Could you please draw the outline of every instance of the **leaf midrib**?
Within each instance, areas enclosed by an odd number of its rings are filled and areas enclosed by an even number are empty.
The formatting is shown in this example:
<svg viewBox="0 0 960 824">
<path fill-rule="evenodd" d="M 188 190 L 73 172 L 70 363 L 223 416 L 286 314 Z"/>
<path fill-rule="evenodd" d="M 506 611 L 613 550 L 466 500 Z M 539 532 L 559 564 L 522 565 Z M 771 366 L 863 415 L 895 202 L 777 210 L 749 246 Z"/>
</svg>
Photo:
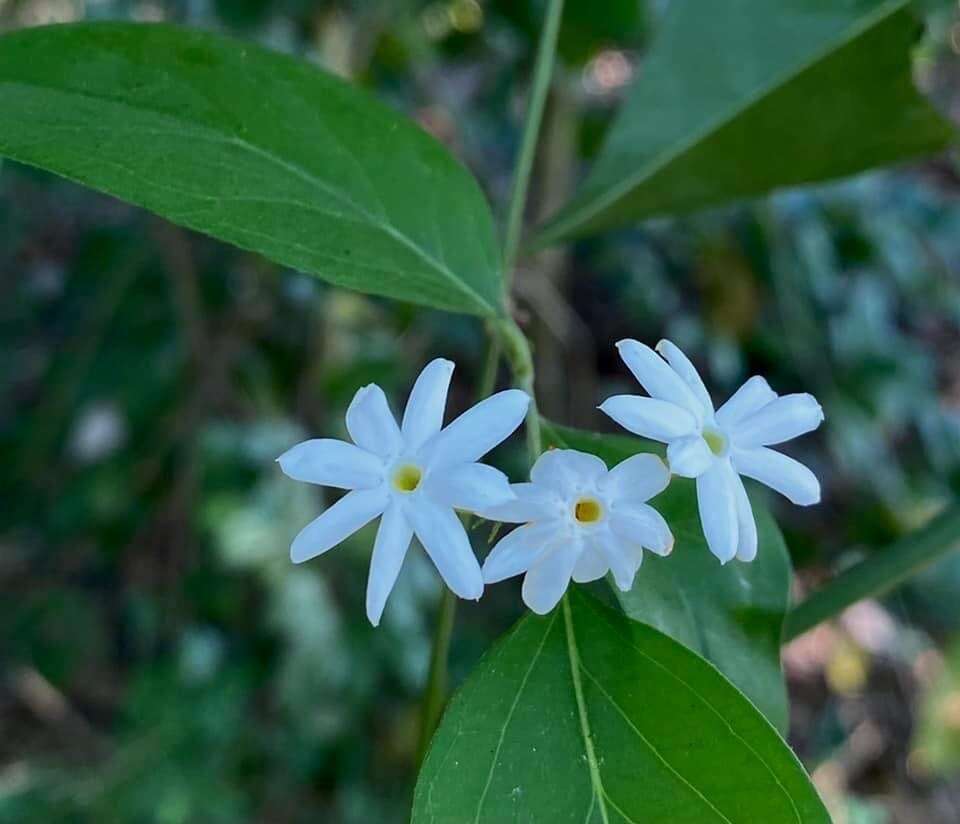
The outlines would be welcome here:
<svg viewBox="0 0 960 824">
<path fill-rule="evenodd" d="M 552 225 L 548 224 L 541 236 L 534 238 L 534 246 L 539 247 L 553 242 L 572 225 L 582 225 L 645 181 L 650 179 L 695 149 L 698 145 L 730 124 L 734 119 L 761 102 L 779 88 L 790 83 L 814 67 L 816 63 L 862 36 L 907 5 L 911 0 L 889 0 L 845 30 L 837 37 L 798 66 L 773 77 L 772 81 L 705 124 L 689 137 L 657 155 L 631 175 L 627 175 L 621 183 L 610 188 L 571 213 L 564 219 Z"/>
<path fill-rule="evenodd" d="M 120 100 L 104 95 L 72 89 L 66 90 L 48 84 L 0 79 L 0 87 L 7 86 L 41 90 L 58 95 L 78 97 L 160 118 L 185 127 L 199 139 L 202 134 L 226 145 L 234 145 L 270 162 L 352 209 L 372 227 L 380 231 L 412 252 L 453 285 L 457 289 L 488 314 L 496 314 L 496 308 L 427 250 L 389 223 L 375 216 L 347 195 L 334 188 L 298 164 L 289 162 L 269 149 L 208 125 L 201 126 L 170 113 Z"/>
</svg>

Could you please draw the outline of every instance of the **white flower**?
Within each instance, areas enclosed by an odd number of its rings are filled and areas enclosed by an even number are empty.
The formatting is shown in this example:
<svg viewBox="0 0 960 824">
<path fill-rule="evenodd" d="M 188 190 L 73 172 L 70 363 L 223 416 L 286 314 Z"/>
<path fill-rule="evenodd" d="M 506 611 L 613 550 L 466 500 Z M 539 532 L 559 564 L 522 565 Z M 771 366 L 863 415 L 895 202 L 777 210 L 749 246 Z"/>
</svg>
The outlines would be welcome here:
<svg viewBox="0 0 960 824">
<path fill-rule="evenodd" d="M 748 562 L 756 557 L 758 537 L 753 513 L 740 475 L 750 477 L 784 495 L 797 505 L 811 505 L 820 501 L 820 482 L 805 465 L 768 447 L 816 429 L 824 417 L 819 403 L 810 394 L 777 395 L 762 377 L 752 377 L 715 412 L 710 396 L 693 365 L 675 344 L 663 339 L 657 346 L 657 353 L 633 339 L 617 343 L 621 358 L 651 397 L 619 395 L 607 399 L 599 408 L 632 433 L 668 444 L 667 459 L 673 474 L 696 479 L 700 517 L 709 548 L 723 564 L 735 557 Z"/>
<path fill-rule="evenodd" d="M 424 368 L 412 390 L 399 428 L 381 389 L 373 383 L 358 390 L 346 413 L 346 427 L 354 443 L 328 439 L 310 440 L 296 445 L 277 459 L 283 471 L 292 479 L 351 490 L 297 535 L 291 547 L 292 562 L 301 563 L 327 551 L 382 514 L 373 550 L 366 598 L 367 616 L 376 627 L 397 578 L 412 537 L 416 535 L 447 585 L 461 598 L 478 599 L 483 591 L 482 575 L 465 530 L 454 509 L 477 512 L 514 499 L 507 479 L 500 471 L 476 461 L 514 432 L 524 419 L 531 399 L 519 389 L 500 392 L 471 408 L 443 429 L 442 422 L 454 363 L 438 358 Z"/>
<path fill-rule="evenodd" d="M 596 456 L 572 450 L 551 450 L 541 456 L 531 470 L 531 483 L 512 484 L 517 500 L 486 510 L 483 516 L 493 520 L 523 524 L 498 542 L 483 565 L 484 582 L 493 583 L 526 572 L 521 592 L 528 607 L 539 615 L 547 613 L 559 602 L 571 579 L 579 583 L 593 581 L 611 571 L 620 590 L 629 590 L 642 560 L 643 548 L 662 556 L 671 553 L 674 539 L 664 518 L 645 502 L 665 489 L 671 477 L 662 459 L 652 454 L 635 455 L 608 471 L 604 462 Z"/>
</svg>

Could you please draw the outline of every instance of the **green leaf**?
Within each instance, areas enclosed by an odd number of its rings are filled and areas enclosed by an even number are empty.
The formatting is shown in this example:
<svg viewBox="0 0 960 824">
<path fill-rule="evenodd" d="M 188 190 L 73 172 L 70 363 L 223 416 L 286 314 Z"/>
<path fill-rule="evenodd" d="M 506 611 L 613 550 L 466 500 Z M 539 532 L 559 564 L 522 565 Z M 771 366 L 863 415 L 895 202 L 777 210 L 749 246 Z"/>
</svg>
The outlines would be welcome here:
<svg viewBox="0 0 960 824">
<path fill-rule="evenodd" d="M 527 616 L 490 651 L 450 704 L 425 761 L 415 790 L 413 824 L 532 822 L 548 824 L 640 824 L 829 824 L 829 817 L 797 759 L 765 718 L 711 665 L 655 629 L 630 620 L 574 587 L 559 607 L 546 617 Z"/>
<path fill-rule="evenodd" d="M 0 154 L 62 175 L 151 210 L 175 222 L 257 252 L 284 265 L 311 272 L 337 285 L 450 310 L 493 316 L 502 304 L 501 266 L 490 210 L 473 177 L 439 144 L 412 123 L 355 88 L 305 62 L 212 34 L 169 26 L 102 23 L 27 29 L 0 37 Z"/>
<path fill-rule="evenodd" d="M 940 150 L 952 140 L 953 130 L 914 89 L 909 53 L 918 29 L 907 0 L 777 0 L 712 0 L 708 3 L 673 2 L 595 165 L 578 196 L 543 228 L 535 243 L 543 246 L 562 237 L 585 234 L 658 214 L 685 212 L 733 199 L 758 195 L 776 188 L 837 177 Z"/>
<path fill-rule="evenodd" d="M 723 567 L 708 550 L 699 519 L 694 482 L 675 477 L 666 491 L 652 502 L 669 522 L 676 539 L 675 551 L 666 559 L 648 553 L 629 593 L 612 588 L 626 615 L 660 630 L 712 662 L 725 676 L 738 686 L 782 733 L 787 731 L 790 707 L 780 663 L 781 632 L 789 603 L 791 566 L 783 538 L 768 511 L 752 502 L 758 527 L 759 547 L 756 560 L 751 563 L 731 562 Z M 649 442 L 628 436 L 602 435 L 565 428 L 544 422 L 543 433 L 546 444 L 594 453 L 613 466 L 635 453 L 655 451 Z"/>
</svg>

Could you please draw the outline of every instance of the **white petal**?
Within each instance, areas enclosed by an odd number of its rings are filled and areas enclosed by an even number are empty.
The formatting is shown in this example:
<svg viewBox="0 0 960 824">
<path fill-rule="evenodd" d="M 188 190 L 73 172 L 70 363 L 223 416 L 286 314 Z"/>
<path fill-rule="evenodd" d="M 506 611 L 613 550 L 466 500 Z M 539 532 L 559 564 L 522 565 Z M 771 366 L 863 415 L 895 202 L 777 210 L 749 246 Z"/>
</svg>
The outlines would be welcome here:
<svg viewBox="0 0 960 824">
<path fill-rule="evenodd" d="M 291 560 L 295 563 L 300 563 L 322 554 L 335 546 L 374 519 L 385 510 L 389 501 L 389 496 L 384 486 L 372 489 L 352 491 L 343 497 L 316 519 L 306 526 L 295 538 L 291 546 Z"/>
<path fill-rule="evenodd" d="M 353 441 L 362 448 L 379 456 L 386 457 L 395 454 L 402 445 L 400 432 L 382 389 L 375 384 L 370 384 L 358 390 L 346 412 L 346 427 Z"/>
<path fill-rule="evenodd" d="M 622 395 L 610 397 L 601 404 L 599 409 L 625 428 L 638 435 L 662 442 L 668 442 L 697 432 L 699 427 L 697 420 L 691 413 L 677 405 L 666 401 L 639 396 Z"/>
<path fill-rule="evenodd" d="M 485 560 L 482 570 L 485 583 L 495 583 L 520 574 L 528 569 L 545 550 L 548 546 L 556 541 L 558 533 L 557 524 L 549 522 L 519 526 L 498 542 Z"/>
<path fill-rule="evenodd" d="M 728 460 L 717 460 L 709 470 L 697 478 L 696 484 L 700 517 L 705 537 L 710 551 L 723 563 L 730 561 L 736 554 L 738 542 L 738 526 L 732 472 Z"/>
<path fill-rule="evenodd" d="M 586 545 L 579 557 L 572 572 L 572 579 L 578 583 L 588 583 L 599 579 L 606 575 L 609 570 L 609 565 L 603 552 L 598 546 Z"/>
<path fill-rule="evenodd" d="M 588 546 L 594 547 L 596 551 L 601 552 L 606 560 L 617 586 L 622 591 L 630 591 L 638 566 L 629 547 L 607 530 L 598 530 L 588 537 Z"/>
<path fill-rule="evenodd" d="M 430 438 L 441 430 L 449 387 L 455 366 L 453 362 L 439 358 L 430 362 L 419 375 L 410 393 L 402 420 L 401 429 L 405 446 L 411 450 L 416 450 Z"/>
<path fill-rule="evenodd" d="M 729 429 L 741 419 L 757 411 L 778 397 L 763 377 L 753 376 L 744 383 L 720 408 L 716 414 L 716 419 L 720 426 Z"/>
<path fill-rule="evenodd" d="M 541 455 L 532 467 L 530 475 L 532 483 L 537 486 L 552 490 L 564 495 L 584 489 L 593 488 L 607 474 L 607 467 L 603 460 L 592 454 L 566 449 L 551 449 Z"/>
<path fill-rule="evenodd" d="M 407 522 L 399 503 L 393 501 L 383 514 L 377 533 L 370 565 L 366 596 L 366 609 L 368 618 L 373 626 L 378 626 L 388 597 L 393 588 L 399 574 L 413 535 L 412 529 Z"/>
<path fill-rule="evenodd" d="M 656 351 L 662 355 L 690 389 L 697 399 L 706 415 L 713 415 L 714 409 L 711 397 L 697 370 L 684 353 L 674 344 L 670 340 L 663 339 L 656 345 Z"/>
<path fill-rule="evenodd" d="M 695 478 L 707 470 L 711 465 L 715 457 L 704 439 L 699 435 L 692 435 L 672 442 L 667 448 L 667 457 L 670 469 L 674 474 L 688 478 Z"/>
<path fill-rule="evenodd" d="M 277 459 L 283 472 L 291 479 L 345 489 L 372 488 L 383 482 L 383 465 L 380 459 L 367 451 L 347 442 L 330 439 L 312 439 L 296 445 L 287 451 Z"/>
<path fill-rule="evenodd" d="M 651 348 L 635 340 L 628 339 L 617 342 L 617 347 L 622 359 L 636 378 L 651 397 L 672 403 L 692 413 L 698 421 L 702 419 L 703 409 L 696 396 L 680 376 L 672 369 L 668 363 Z"/>
<path fill-rule="evenodd" d="M 824 418 L 821 406 L 811 394 L 799 393 L 782 396 L 766 404 L 763 408 L 738 422 L 733 430 L 735 443 L 739 446 L 747 447 L 778 444 L 813 430 L 817 428 Z"/>
<path fill-rule="evenodd" d="M 472 463 L 431 472 L 425 481 L 425 490 L 435 501 L 450 507 L 475 513 L 479 513 L 515 500 L 515 495 L 505 474 L 489 465 Z"/>
<path fill-rule="evenodd" d="M 480 513 L 485 519 L 507 523 L 527 523 L 546 519 L 557 516 L 562 507 L 562 502 L 553 491 L 530 483 L 511 484 L 511 490 L 516 496 L 515 500 L 487 509 Z"/>
<path fill-rule="evenodd" d="M 780 493 L 796 504 L 804 506 L 819 503 L 821 497 L 820 484 L 813 472 L 800 462 L 774 450 L 764 447 L 747 449 L 735 449 L 732 454 L 735 468 L 738 472 L 763 484 Z"/>
<path fill-rule="evenodd" d="M 739 476 L 735 473 L 733 474 L 739 534 L 736 558 L 741 561 L 748 562 L 755 560 L 758 548 L 758 533 L 752 508 L 743 483 Z"/>
<path fill-rule="evenodd" d="M 529 396 L 521 390 L 505 390 L 486 399 L 465 412 L 425 444 L 424 454 L 430 468 L 439 468 L 475 462 L 513 433 L 525 418 L 530 402 Z"/>
<path fill-rule="evenodd" d="M 613 468 L 602 481 L 600 486 L 603 492 L 612 500 L 621 499 L 642 502 L 654 497 L 666 489 L 670 481 L 670 472 L 664 462 L 659 456 L 651 454 L 638 454 L 626 459 Z"/>
<path fill-rule="evenodd" d="M 555 607 L 566 590 L 582 548 L 577 541 L 564 540 L 551 547 L 530 567 L 525 576 L 522 587 L 523 600 L 532 611 L 541 615 L 548 613 Z"/>
<path fill-rule="evenodd" d="M 424 495 L 406 502 L 404 509 L 408 522 L 413 526 L 414 532 L 449 588 L 461 598 L 476 600 L 481 597 L 483 590 L 483 581 L 479 564 L 470 545 L 469 539 L 463 525 L 451 508 L 438 505 Z"/>
<path fill-rule="evenodd" d="M 658 555 L 665 556 L 671 554 L 674 544 L 674 538 L 669 526 L 661 514 L 651 506 L 644 504 L 615 507 L 611 513 L 611 526 L 614 532 L 621 540 L 640 545 Z"/>
</svg>

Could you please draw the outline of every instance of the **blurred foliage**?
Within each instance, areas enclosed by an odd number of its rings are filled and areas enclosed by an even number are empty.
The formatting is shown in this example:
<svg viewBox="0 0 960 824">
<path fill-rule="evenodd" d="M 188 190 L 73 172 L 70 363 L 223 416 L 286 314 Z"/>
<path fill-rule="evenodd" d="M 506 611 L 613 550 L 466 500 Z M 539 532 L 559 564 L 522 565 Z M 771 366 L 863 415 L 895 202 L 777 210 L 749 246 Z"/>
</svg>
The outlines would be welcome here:
<svg viewBox="0 0 960 824">
<path fill-rule="evenodd" d="M 342 413 L 357 386 L 376 380 L 395 399 L 427 357 L 442 353 L 459 364 L 450 407 L 464 409 L 481 366 L 479 323 L 341 292 L 47 175 L 7 163 L 0 178 L 0 587 L 0 822 L 157 822 L 358 822 L 408 820 L 420 693 L 425 677 L 439 584 L 424 557 L 412 552 L 378 631 L 365 623 L 363 603 L 370 534 L 302 568 L 288 564 L 289 538 L 325 504 L 319 490 L 283 481 L 272 459 L 305 435 L 342 433 Z M 705 367 L 720 397 L 753 372 L 765 373 L 779 391 L 814 391 L 829 412 L 827 426 L 799 448 L 825 482 L 825 504 L 816 510 L 777 509 L 803 582 L 880 546 L 928 517 L 960 485 L 960 181 L 949 158 L 678 220 L 659 221 L 578 244 L 532 289 L 537 266 L 521 275 L 521 308 L 544 362 L 542 392 L 546 412 L 571 424 L 601 428 L 593 409 L 600 397 L 630 385 L 611 344 L 628 334 L 651 341 L 668 334 Z M 477 173 L 495 204 L 506 198 L 540 2 L 317 2 L 282 0 L 0 0 L 0 29 L 78 18 L 166 19 L 235 33 L 322 62 L 370 87 L 442 139 Z M 924 574 L 857 624 L 856 615 L 786 651 L 794 702 L 793 742 L 812 767 L 838 822 L 956 822 L 960 805 L 956 741 L 942 715 L 957 685 L 957 654 L 940 654 L 959 628 L 960 558 Z M 611 3 L 609 15 L 573 0 L 563 34 L 563 85 L 548 114 L 546 154 L 565 167 L 593 152 L 664 4 Z M 918 48 L 918 79 L 945 112 L 960 113 L 957 6 L 930 0 L 928 37 Z M 504 584 L 459 610 L 452 660 L 454 682 L 460 682 L 490 642 L 521 613 L 517 591 Z M 508 445 L 496 459 L 519 478 L 523 454 Z M 548 166 L 534 194 L 548 201 L 559 178 Z M 918 730 L 904 707 L 924 703 Z"/>
</svg>

